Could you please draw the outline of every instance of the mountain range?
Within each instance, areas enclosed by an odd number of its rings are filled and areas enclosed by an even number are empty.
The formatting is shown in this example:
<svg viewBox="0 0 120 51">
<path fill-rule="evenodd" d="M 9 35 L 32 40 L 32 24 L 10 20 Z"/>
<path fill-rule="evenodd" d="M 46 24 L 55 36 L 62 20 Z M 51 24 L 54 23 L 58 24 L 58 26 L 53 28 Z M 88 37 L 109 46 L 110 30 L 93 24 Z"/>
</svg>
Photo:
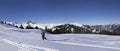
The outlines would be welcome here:
<svg viewBox="0 0 120 51">
<path fill-rule="evenodd" d="M 61 34 L 65 33 L 63 34 L 68 33 L 76 33 L 89 34 L 87 33 L 91 34 L 89 33 L 94 34 L 100 34 L 115 35 L 120 35 L 120 24 L 114 24 L 100 25 L 85 25 L 77 23 L 62 24 L 40 24 L 34 21 L 28 21 L 21 24 L 10 22 L 4 21 L 0 21 L 0 23 L 10 25 L 18 28 L 25 29 L 42 29 L 50 33 L 56 34 L 60 34 L 63 33 Z"/>
</svg>

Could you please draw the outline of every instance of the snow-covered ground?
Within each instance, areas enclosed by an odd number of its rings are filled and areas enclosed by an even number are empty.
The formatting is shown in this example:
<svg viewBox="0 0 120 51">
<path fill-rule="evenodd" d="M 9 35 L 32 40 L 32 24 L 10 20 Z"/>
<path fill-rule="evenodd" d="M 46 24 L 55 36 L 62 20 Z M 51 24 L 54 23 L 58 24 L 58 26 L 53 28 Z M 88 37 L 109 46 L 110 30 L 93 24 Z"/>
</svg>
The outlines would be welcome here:
<svg viewBox="0 0 120 51">
<path fill-rule="evenodd" d="M 16 51 L 20 49 L 16 47 L 6 43 L 2 41 L 0 41 L 0 51 Z"/>
<path fill-rule="evenodd" d="M 120 51 L 120 37 L 118 36 L 111 36 L 103 35 L 87 34 L 65 34 L 55 35 L 47 33 L 46 36 L 49 39 L 45 41 L 44 42 L 41 38 L 41 30 L 32 29 L 26 30 L 28 29 L 20 29 L 10 26 L 2 24 L 0 24 L 0 51 Z"/>
</svg>

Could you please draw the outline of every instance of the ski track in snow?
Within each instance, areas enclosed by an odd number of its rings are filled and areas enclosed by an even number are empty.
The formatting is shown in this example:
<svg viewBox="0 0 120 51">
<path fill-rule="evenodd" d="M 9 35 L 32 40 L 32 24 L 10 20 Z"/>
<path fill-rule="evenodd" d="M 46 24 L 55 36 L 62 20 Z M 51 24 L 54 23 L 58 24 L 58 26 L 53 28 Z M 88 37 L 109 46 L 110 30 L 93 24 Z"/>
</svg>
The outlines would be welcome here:
<svg viewBox="0 0 120 51">
<path fill-rule="evenodd" d="M 109 49 L 120 50 L 120 48 L 119 47 L 115 47 L 103 46 L 97 45 L 85 44 L 76 43 L 68 42 L 53 42 L 55 43 L 64 44 L 73 45 L 84 46 L 91 47 L 102 48 Z"/>
<path fill-rule="evenodd" d="M 35 49 L 41 49 L 47 51 L 58 51 L 60 50 L 48 48 L 35 46 L 26 44 L 19 43 L 11 41 L 7 39 L 0 39 L 0 41 L 2 41 L 9 44 L 13 45 L 21 49 L 17 51 L 39 51 L 37 50 Z"/>
<path fill-rule="evenodd" d="M 4 41 L 4 42 L 15 46 L 21 49 L 17 51 L 39 51 L 37 50 L 36 49 L 42 49 L 46 51 L 60 51 L 56 49 L 47 48 L 43 47 L 32 46 L 34 45 L 23 44 L 18 42 L 18 43 L 11 41 L 7 39 L 1 39 L 0 41 Z M 13 35 L 5 32 L 1 32 L 0 30 L 0 34 L 1 33 L 13 36 L 17 37 L 19 36 Z M 34 47 L 35 49 L 33 49 Z M 23 36 L 23 38 L 24 38 L 24 37 Z M 25 36 L 25 38 L 26 38 L 26 37 Z"/>
</svg>

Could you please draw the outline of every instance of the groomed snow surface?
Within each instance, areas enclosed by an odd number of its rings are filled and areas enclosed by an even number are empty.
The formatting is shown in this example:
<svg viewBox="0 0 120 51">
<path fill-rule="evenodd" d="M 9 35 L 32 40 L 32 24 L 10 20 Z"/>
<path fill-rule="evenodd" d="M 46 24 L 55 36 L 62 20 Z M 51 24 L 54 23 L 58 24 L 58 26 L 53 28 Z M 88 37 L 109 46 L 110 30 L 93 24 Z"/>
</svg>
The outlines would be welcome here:
<svg viewBox="0 0 120 51">
<path fill-rule="evenodd" d="M 41 38 L 41 32 L 40 30 L 32 29 L 20 29 L 10 26 L 2 24 L 0 24 L 0 51 L 120 51 L 120 37 L 118 36 L 111 36 L 103 35 L 87 34 L 62 34 L 56 35 L 47 33 L 46 36 L 49 39 L 44 41 Z"/>
</svg>

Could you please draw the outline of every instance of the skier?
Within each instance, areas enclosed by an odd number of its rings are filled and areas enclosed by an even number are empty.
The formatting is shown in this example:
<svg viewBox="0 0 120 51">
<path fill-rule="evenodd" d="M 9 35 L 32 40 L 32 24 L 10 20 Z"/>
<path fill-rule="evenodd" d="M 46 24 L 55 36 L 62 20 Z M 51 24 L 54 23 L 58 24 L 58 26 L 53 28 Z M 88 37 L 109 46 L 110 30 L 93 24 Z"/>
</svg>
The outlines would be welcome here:
<svg viewBox="0 0 120 51">
<path fill-rule="evenodd" d="M 42 33 L 42 40 L 47 40 L 47 38 L 45 36 L 45 31 L 42 31 L 41 35 Z"/>
</svg>

